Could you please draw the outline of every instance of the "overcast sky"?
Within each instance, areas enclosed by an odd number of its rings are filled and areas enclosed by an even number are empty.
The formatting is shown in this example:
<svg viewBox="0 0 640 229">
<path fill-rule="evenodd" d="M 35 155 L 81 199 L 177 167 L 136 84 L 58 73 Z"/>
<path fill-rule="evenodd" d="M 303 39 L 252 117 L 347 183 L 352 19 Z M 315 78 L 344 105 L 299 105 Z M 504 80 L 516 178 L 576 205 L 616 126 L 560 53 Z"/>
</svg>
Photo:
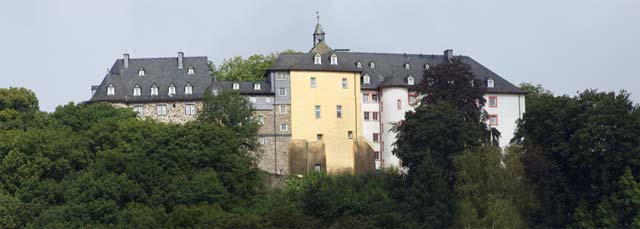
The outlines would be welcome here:
<svg viewBox="0 0 640 229">
<path fill-rule="evenodd" d="M 558 94 L 574 94 L 590 87 L 605 91 L 625 89 L 632 93 L 633 101 L 640 102 L 640 0 L 622 1 L 578 0 L 572 1 L 542 0 L 530 1 L 347 1 L 256 1 L 114 1 L 50 1 L 4 1 L 0 7 L 0 87 L 19 86 L 34 90 L 40 101 L 42 110 L 53 111 L 55 107 L 72 101 L 79 102 L 90 99 L 90 86 L 99 84 L 104 76 L 107 68 L 124 53 L 129 53 L 132 58 L 176 56 L 178 51 L 184 51 L 186 56 L 204 55 L 216 63 L 235 55 L 246 56 L 257 53 L 263 54 L 289 49 L 308 51 L 312 45 L 312 35 L 316 21 L 315 12 L 319 11 L 328 44 L 333 48 L 349 48 L 353 51 L 376 52 L 441 54 L 444 49 L 453 49 L 455 54 L 468 55 L 516 85 L 525 82 L 538 83 Z"/>
</svg>

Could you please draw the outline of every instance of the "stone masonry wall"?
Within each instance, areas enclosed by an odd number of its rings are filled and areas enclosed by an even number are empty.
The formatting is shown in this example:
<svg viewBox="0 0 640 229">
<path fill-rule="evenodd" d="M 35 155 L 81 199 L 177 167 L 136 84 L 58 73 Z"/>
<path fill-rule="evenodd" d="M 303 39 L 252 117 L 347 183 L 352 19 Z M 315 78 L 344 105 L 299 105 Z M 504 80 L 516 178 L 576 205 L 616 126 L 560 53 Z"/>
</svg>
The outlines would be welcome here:
<svg viewBox="0 0 640 229">
<path fill-rule="evenodd" d="M 178 123 L 182 124 L 196 119 L 198 114 L 202 111 L 202 102 L 198 101 L 178 101 L 174 102 L 167 102 L 145 103 L 133 103 L 128 105 L 128 107 L 132 108 L 139 105 L 143 106 L 143 114 L 140 116 L 143 118 L 150 118 L 161 122 L 174 123 Z M 196 104 L 196 115 L 187 115 L 185 111 L 186 104 Z M 164 104 L 167 106 L 167 115 L 158 115 L 156 110 L 157 105 L 161 105 Z"/>
</svg>

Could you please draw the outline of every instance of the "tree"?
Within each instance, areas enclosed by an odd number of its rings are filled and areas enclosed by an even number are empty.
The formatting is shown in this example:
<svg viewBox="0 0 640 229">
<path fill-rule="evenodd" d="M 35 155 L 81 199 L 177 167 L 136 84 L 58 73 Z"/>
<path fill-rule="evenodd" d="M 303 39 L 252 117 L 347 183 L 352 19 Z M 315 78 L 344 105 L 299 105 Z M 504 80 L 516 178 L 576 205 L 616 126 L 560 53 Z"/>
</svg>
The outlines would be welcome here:
<svg viewBox="0 0 640 229">
<path fill-rule="evenodd" d="M 275 62 L 279 53 L 272 53 L 267 55 L 257 54 L 252 55 L 245 59 L 240 56 L 236 56 L 228 59 L 225 59 L 221 65 L 216 67 L 216 66 L 213 62 L 209 62 L 209 66 L 211 75 L 214 79 L 229 81 L 250 81 L 255 82 L 264 80 L 267 69 Z M 299 52 L 289 49 L 287 49 L 280 53 L 297 53 Z"/>
<path fill-rule="evenodd" d="M 39 110 L 39 103 L 37 98 L 33 92 L 25 88 L 16 88 L 12 87 L 10 88 L 0 88 L 0 130 L 17 129 L 24 129 L 36 127 L 41 127 L 47 124 L 43 114 Z"/>
<path fill-rule="evenodd" d="M 259 126 L 256 120 L 254 120 L 253 115 L 254 110 L 249 100 L 245 97 L 234 91 L 221 91 L 218 95 L 206 94 L 203 103 L 203 111 L 199 114 L 198 119 L 201 122 L 208 123 L 231 129 L 235 132 L 237 136 L 243 143 L 243 145 L 249 149 L 255 149 L 257 146 L 257 131 Z"/>
<path fill-rule="evenodd" d="M 624 168 L 628 167 L 635 171 L 639 169 L 640 156 L 639 152 L 640 134 L 637 130 L 640 126 L 640 113 L 630 100 L 628 93 L 598 92 L 594 90 L 586 90 L 576 97 L 562 96 L 554 96 L 539 89 L 542 93 L 534 93 L 531 99 L 527 98 L 527 111 L 519 122 L 514 142 L 520 144 L 524 150 L 523 161 L 528 178 L 532 181 L 542 202 L 542 207 L 538 217 L 544 225 L 552 227 L 565 227 L 575 224 L 576 215 L 584 215 L 604 206 L 599 202 L 611 193 L 615 186 L 615 180 L 623 174 Z"/>
</svg>

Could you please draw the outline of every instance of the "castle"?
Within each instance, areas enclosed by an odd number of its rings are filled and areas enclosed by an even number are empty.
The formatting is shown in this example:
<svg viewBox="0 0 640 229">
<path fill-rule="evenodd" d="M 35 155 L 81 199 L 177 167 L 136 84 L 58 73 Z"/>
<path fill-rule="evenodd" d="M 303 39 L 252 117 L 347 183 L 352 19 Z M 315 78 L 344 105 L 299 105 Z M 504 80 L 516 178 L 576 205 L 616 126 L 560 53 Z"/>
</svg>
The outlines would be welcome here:
<svg viewBox="0 0 640 229">
<path fill-rule="evenodd" d="M 237 82 L 214 80 L 210 77 L 207 57 L 186 57 L 180 52 L 176 58 L 130 58 L 128 54 L 114 63 L 100 85 L 91 87 L 93 95 L 89 102 L 108 102 L 120 107 L 130 107 L 142 117 L 150 117 L 159 121 L 182 123 L 193 120 L 202 108 L 202 100 L 206 92 L 216 94 L 224 90 L 234 90 L 249 98 L 255 110 L 254 116 L 261 126 L 258 135 L 261 148 L 259 152 L 259 167 L 267 172 L 279 174 L 303 173 L 312 170 L 331 172 L 348 171 L 358 173 L 370 172 L 377 168 L 402 167 L 402 163 L 392 152 L 396 137 L 391 124 L 402 120 L 406 112 L 412 110 L 419 102 L 416 88 L 423 79 L 423 72 L 433 66 L 453 58 L 457 58 L 470 66 L 474 74 L 486 87 L 486 110 L 489 115 L 488 124 L 502 133 L 499 145 L 503 148 L 513 136 L 517 120 L 524 113 L 525 101 L 525 92 L 468 56 L 454 56 L 452 50 L 445 50 L 442 55 L 404 54 L 352 52 L 348 50 L 332 49 L 325 40 L 325 33 L 319 22 L 313 34 L 313 46 L 308 53 L 290 53 L 280 54 L 273 65 L 267 70 L 264 82 Z"/>
</svg>

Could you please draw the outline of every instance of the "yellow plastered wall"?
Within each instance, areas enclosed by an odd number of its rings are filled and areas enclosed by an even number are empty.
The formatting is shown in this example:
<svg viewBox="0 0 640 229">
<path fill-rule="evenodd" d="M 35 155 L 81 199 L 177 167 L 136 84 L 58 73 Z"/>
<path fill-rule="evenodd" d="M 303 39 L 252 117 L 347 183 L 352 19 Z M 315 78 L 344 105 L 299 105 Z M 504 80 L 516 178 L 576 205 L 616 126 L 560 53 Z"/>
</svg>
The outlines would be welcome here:
<svg viewBox="0 0 640 229">
<path fill-rule="evenodd" d="M 291 71 L 291 128 L 292 139 L 303 139 L 309 141 L 317 141 L 317 134 L 322 134 L 326 152 L 327 172 L 332 173 L 344 171 L 353 171 L 355 162 L 354 142 L 362 135 L 360 101 L 360 74 L 355 72 L 330 72 L 308 71 Z M 317 119 L 315 115 L 315 105 L 321 105 L 321 118 Z M 342 118 L 337 118 L 336 105 L 342 105 Z M 347 78 L 348 89 L 342 89 L 342 78 Z M 311 76 L 316 78 L 316 88 L 311 88 Z M 348 139 L 348 131 L 353 131 L 353 139 Z"/>
</svg>

